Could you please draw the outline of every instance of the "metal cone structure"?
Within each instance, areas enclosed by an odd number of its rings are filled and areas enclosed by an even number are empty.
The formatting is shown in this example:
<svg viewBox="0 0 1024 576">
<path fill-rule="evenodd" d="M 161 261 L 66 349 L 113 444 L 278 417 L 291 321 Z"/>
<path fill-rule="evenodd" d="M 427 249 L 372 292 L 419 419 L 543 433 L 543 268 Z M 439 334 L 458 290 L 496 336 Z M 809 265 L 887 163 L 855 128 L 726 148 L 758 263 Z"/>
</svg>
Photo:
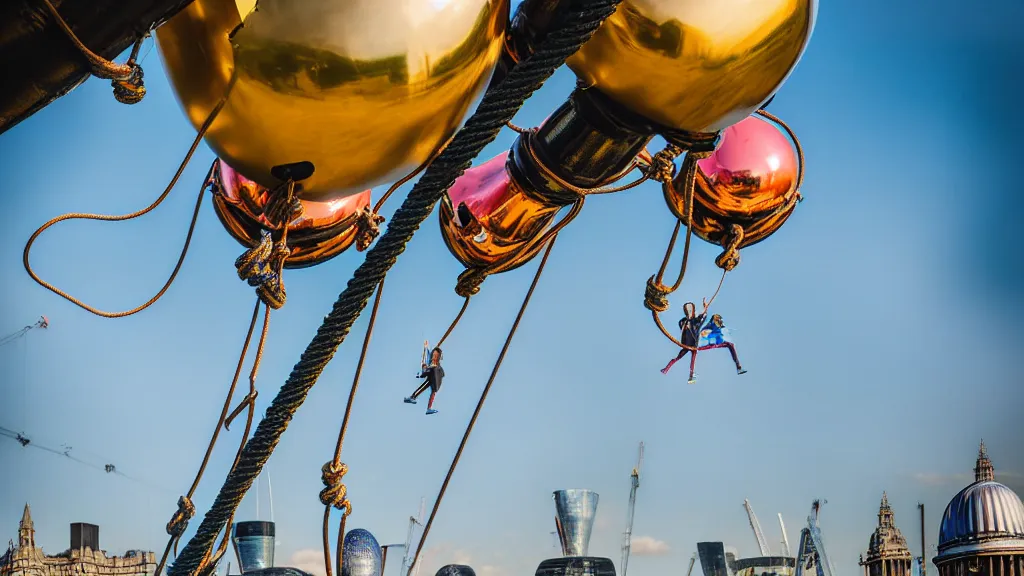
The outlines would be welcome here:
<svg viewBox="0 0 1024 576">
<path fill-rule="evenodd" d="M 556 490 L 553 494 L 556 507 L 556 525 L 564 557 L 577 557 L 588 556 L 589 543 L 593 528 L 599 499 L 599 495 L 595 492 L 583 489 Z"/>
</svg>

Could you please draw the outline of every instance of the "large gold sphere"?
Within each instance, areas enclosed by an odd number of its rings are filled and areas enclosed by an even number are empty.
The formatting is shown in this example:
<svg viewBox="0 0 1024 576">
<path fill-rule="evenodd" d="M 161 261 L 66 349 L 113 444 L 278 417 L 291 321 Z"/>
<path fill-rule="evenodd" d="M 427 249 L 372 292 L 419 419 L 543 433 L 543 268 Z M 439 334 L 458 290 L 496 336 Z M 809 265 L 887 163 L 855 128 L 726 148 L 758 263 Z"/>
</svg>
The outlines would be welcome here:
<svg viewBox="0 0 1024 576">
<path fill-rule="evenodd" d="M 254 11 L 255 0 L 195 0 L 156 32 L 169 78 L 192 124 L 199 128 L 222 99 L 227 100 L 206 134 L 206 141 L 222 160 L 262 186 L 273 187 L 281 183 L 270 174 L 273 166 L 308 161 L 316 167 L 312 176 L 301 183 L 303 200 L 326 201 L 362 192 L 368 187 L 398 179 L 426 161 L 452 136 L 487 83 L 501 50 L 509 9 L 508 0 L 261 0 Z"/>
<path fill-rule="evenodd" d="M 629 109 L 670 129 L 694 133 L 714 133 L 746 117 L 772 96 L 791 72 L 802 54 L 813 28 L 818 0 L 624 0 L 587 43 L 567 63 L 584 84 L 598 89 Z"/>
</svg>

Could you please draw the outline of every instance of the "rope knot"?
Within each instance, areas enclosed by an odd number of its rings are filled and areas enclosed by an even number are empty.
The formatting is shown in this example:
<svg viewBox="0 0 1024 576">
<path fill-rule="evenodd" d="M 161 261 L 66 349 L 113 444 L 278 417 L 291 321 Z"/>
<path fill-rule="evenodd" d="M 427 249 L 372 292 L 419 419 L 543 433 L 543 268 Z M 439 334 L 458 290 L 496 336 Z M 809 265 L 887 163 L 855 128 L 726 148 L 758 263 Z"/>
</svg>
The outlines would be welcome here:
<svg viewBox="0 0 1024 576">
<path fill-rule="evenodd" d="M 475 295 L 479 293 L 482 282 L 486 279 L 487 275 L 486 270 L 479 268 L 469 268 L 459 275 L 455 289 L 456 294 L 465 298 Z"/>
<path fill-rule="evenodd" d="M 654 312 L 661 313 L 667 311 L 670 307 L 668 296 L 671 292 L 670 288 L 660 283 L 655 276 L 651 276 L 648 280 L 646 286 L 644 302 L 644 306 L 648 309 Z"/>
<path fill-rule="evenodd" d="M 146 89 L 144 85 L 144 72 L 141 66 L 132 60 L 126 64 L 129 68 L 129 72 L 126 78 L 116 78 L 111 80 L 111 85 L 113 89 L 113 94 L 116 100 L 121 103 L 130 105 L 140 103 L 146 94 Z"/>
<path fill-rule="evenodd" d="M 346 464 L 332 460 L 323 465 L 322 470 L 321 478 L 325 487 L 319 494 L 319 498 L 322 504 L 326 506 L 330 506 L 343 511 L 344 516 L 351 515 L 351 504 L 347 497 L 347 488 L 343 482 L 344 475 L 348 472 L 348 468 Z"/>
<path fill-rule="evenodd" d="M 740 260 L 739 247 L 744 238 L 744 231 L 742 227 L 736 224 L 732 224 L 722 243 L 724 250 L 715 260 L 716 265 L 727 272 L 731 271 L 739 264 Z"/>
<path fill-rule="evenodd" d="M 674 160 L 683 152 L 681 148 L 673 144 L 668 144 L 664 149 L 656 153 L 652 158 L 650 170 L 652 179 L 665 183 L 671 181 L 676 171 Z"/>
<path fill-rule="evenodd" d="M 379 225 L 385 221 L 385 218 L 374 212 L 370 206 L 365 206 L 357 215 L 356 225 L 358 229 L 355 242 L 357 251 L 365 251 L 378 236 L 380 234 Z"/>
<path fill-rule="evenodd" d="M 195 515 L 195 508 L 189 497 L 182 495 L 177 502 L 178 509 L 166 526 L 166 532 L 171 536 L 175 538 L 180 538 L 187 528 L 189 520 Z"/>
<path fill-rule="evenodd" d="M 303 214 L 304 208 L 300 199 L 294 195 L 294 182 L 287 182 L 270 192 L 262 213 L 273 226 L 286 226 Z"/>
<path fill-rule="evenodd" d="M 235 260 L 235 265 L 239 278 L 245 281 L 251 286 L 256 288 L 256 292 L 261 301 L 274 309 L 280 309 L 286 301 L 286 294 L 280 271 L 291 252 L 285 241 L 273 242 L 270 232 L 263 230 L 261 234 L 261 239 L 259 243 L 245 252 Z"/>
</svg>

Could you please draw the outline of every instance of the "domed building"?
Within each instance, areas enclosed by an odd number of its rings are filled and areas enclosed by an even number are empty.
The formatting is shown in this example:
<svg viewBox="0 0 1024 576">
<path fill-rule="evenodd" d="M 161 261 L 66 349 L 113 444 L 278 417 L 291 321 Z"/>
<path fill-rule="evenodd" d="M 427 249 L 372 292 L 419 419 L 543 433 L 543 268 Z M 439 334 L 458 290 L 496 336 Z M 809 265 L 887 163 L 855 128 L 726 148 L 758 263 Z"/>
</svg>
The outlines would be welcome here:
<svg viewBox="0 0 1024 576">
<path fill-rule="evenodd" d="M 994 480 L 994 469 L 982 441 L 975 469 L 975 482 L 960 491 L 948 504 L 940 526 L 938 555 L 932 559 L 939 571 L 939 576 L 1024 576 L 1024 504 L 1015 492 Z"/>
<path fill-rule="evenodd" d="M 864 569 L 864 576 L 911 576 L 913 557 L 901 532 L 895 525 L 893 512 L 888 502 L 887 495 L 883 493 L 878 516 L 878 525 L 870 538 L 866 557 L 862 555 L 859 563 Z"/>
</svg>

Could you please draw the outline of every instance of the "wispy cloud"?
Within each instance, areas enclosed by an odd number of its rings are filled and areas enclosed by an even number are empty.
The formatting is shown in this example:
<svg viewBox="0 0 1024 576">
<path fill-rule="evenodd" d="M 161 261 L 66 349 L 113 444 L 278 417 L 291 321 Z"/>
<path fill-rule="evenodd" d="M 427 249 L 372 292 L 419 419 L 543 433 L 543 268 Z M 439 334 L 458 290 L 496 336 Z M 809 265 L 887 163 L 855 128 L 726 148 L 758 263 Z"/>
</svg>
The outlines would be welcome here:
<svg viewBox="0 0 1024 576">
<path fill-rule="evenodd" d="M 325 576 L 324 556 L 322 549 L 300 549 L 293 553 L 289 562 L 289 566 L 302 570 L 316 576 Z"/>
<path fill-rule="evenodd" d="M 655 556 L 667 554 L 670 550 L 669 545 L 664 541 L 659 540 L 649 536 L 639 536 L 633 538 L 631 544 L 631 554 L 639 556 Z"/>
</svg>

